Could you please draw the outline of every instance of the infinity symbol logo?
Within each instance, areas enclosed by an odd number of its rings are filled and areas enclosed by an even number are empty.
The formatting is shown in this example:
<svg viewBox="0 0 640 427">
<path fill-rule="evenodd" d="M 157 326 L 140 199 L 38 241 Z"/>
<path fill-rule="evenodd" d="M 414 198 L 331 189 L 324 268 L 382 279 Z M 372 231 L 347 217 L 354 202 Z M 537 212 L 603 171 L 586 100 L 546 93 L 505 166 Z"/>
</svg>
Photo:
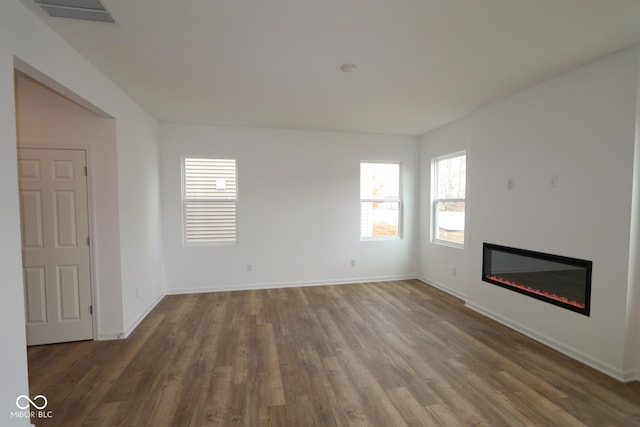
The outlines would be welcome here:
<svg viewBox="0 0 640 427">
<path fill-rule="evenodd" d="M 47 407 L 48 402 L 47 398 L 43 395 L 36 395 L 32 401 L 28 396 L 24 395 L 20 395 L 16 400 L 16 405 L 18 408 L 23 410 L 28 409 L 30 404 L 34 406 L 36 409 L 41 410 Z M 40 399 L 44 402 L 41 406 L 34 402 Z M 28 402 L 21 404 L 21 400 L 23 403 L 25 400 Z"/>
</svg>

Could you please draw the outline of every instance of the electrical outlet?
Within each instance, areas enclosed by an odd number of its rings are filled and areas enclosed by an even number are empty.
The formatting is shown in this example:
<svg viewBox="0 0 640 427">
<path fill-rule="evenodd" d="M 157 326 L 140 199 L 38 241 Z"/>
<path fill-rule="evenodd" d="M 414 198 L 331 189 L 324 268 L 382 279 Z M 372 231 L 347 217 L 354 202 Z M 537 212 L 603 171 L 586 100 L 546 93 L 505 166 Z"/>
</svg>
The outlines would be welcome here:
<svg viewBox="0 0 640 427">
<path fill-rule="evenodd" d="M 454 266 L 451 270 L 451 274 L 454 276 L 458 275 L 457 274 L 457 268 L 455 267 Z"/>
<path fill-rule="evenodd" d="M 356 261 L 355 259 L 351 259 L 351 266 L 354 267 L 356 266 Z"/>
<path fill-rule="evenodd" d="M 515 185 L 514 182 L 515 182 L 514 178 L 508 178 L 507 183 L 507 189 L 509 190 L 513 190 Z"/>
<path fill-rule="evenodd" d="M 548 185 L 550 187 L 557 187 L 558 185 L 558 175 L 556 174 L 552 174 L 554 175 L 549 176 Z"/>
<path fill-rule="evenodd" d="M 250 272 L 254 269 L 253 268 L 252 264 L 248 263 L 246 266 L 247 271 Z"/>
</svg>

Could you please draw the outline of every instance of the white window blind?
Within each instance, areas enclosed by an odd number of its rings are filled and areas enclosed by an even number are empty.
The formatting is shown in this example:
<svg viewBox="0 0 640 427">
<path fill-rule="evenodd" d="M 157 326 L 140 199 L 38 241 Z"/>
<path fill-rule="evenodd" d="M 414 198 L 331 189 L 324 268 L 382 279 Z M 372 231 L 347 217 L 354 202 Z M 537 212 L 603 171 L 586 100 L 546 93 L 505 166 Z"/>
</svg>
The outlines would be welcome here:
<svg viewBox="0 0 640 427">
<path fill-rule="evenodd" d="M 184 184 L 183 195 L 184 235 L 186 243 L 229 242 L 235 242 L 237 238 L 237 183 L 236 160 L 230 159 L 184 158 Z"/>
</svg>

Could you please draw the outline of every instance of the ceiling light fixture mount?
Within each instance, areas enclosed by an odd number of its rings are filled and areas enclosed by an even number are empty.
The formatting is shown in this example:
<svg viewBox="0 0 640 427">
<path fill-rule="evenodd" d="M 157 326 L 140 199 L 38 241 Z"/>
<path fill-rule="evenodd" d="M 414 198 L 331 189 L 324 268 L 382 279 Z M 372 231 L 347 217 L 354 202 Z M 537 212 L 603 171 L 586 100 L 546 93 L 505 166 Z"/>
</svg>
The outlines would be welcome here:
<svg viewBox="0 0 640 427">
<path fill-rule="evenodd" d="M 347 73 L 351 73 L 355 71 L 356 71 L 357 67 L 355 64 L 349 63 L 345 63 L 347 64 L 343 64 L 340 68 L 341 71 Z"/>
</svg>

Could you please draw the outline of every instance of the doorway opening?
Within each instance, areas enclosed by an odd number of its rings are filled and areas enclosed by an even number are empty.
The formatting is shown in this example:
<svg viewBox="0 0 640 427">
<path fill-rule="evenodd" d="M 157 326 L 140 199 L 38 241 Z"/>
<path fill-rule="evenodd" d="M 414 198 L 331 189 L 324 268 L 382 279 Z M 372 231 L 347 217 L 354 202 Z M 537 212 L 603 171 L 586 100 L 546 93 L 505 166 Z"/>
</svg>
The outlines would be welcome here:
<svg viewBox="0 0 640 427">
<path fill-rule="evenodd" d="M 92 311 L 92 334 L 89 339 L 111 339 L 111 335 L 103 331 L 119 330 L 121 326 L 121 290 L 119 285 L 121 280 L 116 142 L 117 138 L 116 121 L 107 113 L 94 106 L 71 91 L 19 59 L 15 58 L 15 71 L 14 78 L 17 143 L 18 149 L 74 150 L 82 152 L 88 169 L 87 186 L 88 233 L 76 231 L 78 243 L 86 245 L 86 236 L 91 236 L 89 249 L 90 259 L 90 290 L 91 302 L 88 309 Z M 66 283 L 63 287 L 74 289 L 75 267 L 64 267 L 58 272 L 56 279 Z M 67 294 L 64 309 L 66 313 L 61 318 L 70 319 L 76 316 L 74 305 L 76 294 Z M 59 175 L 69 174 L 71 169 L 64 170 L 66 163 L 62 162 L 57 165 Z M 59 193 L 57 202 L 62 203 L 66 194 L 68 205 L 71 197 L 68 193 Z M 39 320 L 32 307 L 25 306 L 25 311 L 31 311 L 32 319 Z M 37 279 L 36 271 L 31 270 L 31 277 L 24 277 L 24 281 Z M 78 174 L 85 175 L 82 166 Z"/>
</svg>

